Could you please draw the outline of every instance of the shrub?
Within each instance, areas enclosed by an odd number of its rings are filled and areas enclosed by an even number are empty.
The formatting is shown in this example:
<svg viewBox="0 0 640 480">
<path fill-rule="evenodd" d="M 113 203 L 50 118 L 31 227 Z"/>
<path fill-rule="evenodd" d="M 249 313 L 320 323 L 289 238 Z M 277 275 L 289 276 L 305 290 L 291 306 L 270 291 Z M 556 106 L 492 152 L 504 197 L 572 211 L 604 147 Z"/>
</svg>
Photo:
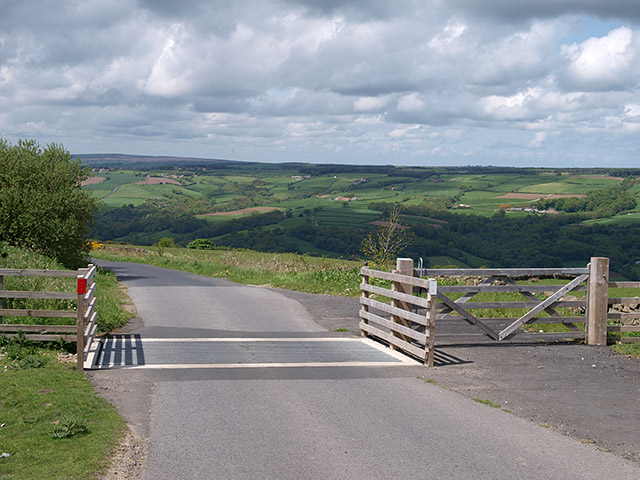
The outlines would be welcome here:
<svg viewBox="0 0 640 480">
<path fill-rule="evenodd" d="M 159 239 L 155 245 L 156 248 L 159 256 L 164 256 L 164 254 L 167 248 L 171 248 L 175 246 L 175 242 L 173 238 L 165 237 L 163 237 Z"/>
<path fill-rule="evenodd" d="M 89 250 L 86 240 L 89 225 L 98 207 L 98 201 L 81 189 L 80 183 L 89 176 L 89 171 L 72 159 L 70 153 L 61 146 L 52 143 L 43 149 L 33 140 L 20 140 L 17 145 L 10 145 L 5 139 L 0 139 L 0 238 L 10 244 L 29 248 L 56 259 L 70 269 L 84 266 Z"/>
<path fill-rule="evenodd" d="M 216 250 L 216 245 L 212 241 L 208 239 L 199 238 L 190 242 L 186 247 L 192 249 L 209 250 Z"/>
</svg>

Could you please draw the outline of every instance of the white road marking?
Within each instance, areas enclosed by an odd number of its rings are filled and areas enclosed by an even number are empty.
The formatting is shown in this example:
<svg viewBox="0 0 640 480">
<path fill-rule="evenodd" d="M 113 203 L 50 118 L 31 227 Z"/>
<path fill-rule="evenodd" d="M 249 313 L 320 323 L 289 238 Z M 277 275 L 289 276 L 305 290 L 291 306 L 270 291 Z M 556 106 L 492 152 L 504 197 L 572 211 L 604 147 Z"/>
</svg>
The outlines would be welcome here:
<svg viewBox="0 0 640 480">
<path fill-rule="evenodd" d="M 277 368 L 308 367 L 380 367 L 417 365 L 421 367 L 421 364 L 413 360 L 406 362 L 323 362 L 291 363 L 243 363 L 231 364 L 227 363 L 221 364 L 156 364 L 134 365 L 120 365 L 110 364 L 108 367 L 103 365 L 94 367 L 94 369 L 115 369 L 119 368 L 134 369 L 207 369 L 205 368 L 220 369 L 249 368 Z"/>
</svg>

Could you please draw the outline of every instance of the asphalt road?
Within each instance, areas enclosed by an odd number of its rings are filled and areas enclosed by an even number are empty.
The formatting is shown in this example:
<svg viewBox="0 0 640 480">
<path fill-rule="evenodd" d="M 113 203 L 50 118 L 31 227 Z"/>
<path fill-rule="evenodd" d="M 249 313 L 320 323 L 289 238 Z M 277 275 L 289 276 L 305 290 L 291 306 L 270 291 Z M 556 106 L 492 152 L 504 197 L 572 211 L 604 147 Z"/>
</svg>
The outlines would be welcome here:
<svg viewBox="0 0 640 480">
<path fill-rule="evenodd" d="M 429 374 L 423 366 L 401 366 L 373 367 L 306 367 L 103 370 L 93 373 L 94 379 L 130 422 L 136 435 L 149 440 L 144 479 L 376 479 L 430 477 L 453 479 L 574 479 L 640 479 L 640 467 L 619 457 L 473 400 L 418 378 Z M 220 338 L 242 337 L 329 336 L 297 301 L 274 290 L 235 285 L 228 282 L 144 265 L 100 263 L 111 267 L 126 284 L 143 323 L 132 325 L 133 332 L 143 337 Z"/>
</svg>

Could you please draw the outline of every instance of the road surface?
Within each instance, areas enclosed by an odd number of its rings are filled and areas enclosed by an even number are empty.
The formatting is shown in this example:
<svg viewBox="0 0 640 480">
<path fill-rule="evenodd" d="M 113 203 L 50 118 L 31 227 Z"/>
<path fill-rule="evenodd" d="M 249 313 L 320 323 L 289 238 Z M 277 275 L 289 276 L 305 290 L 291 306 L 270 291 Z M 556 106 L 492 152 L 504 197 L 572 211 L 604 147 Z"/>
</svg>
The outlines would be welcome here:
<svg viewBox="0 0 640 480">
<path fill-rule="evenodd" d="M 424 381 L 428 374 L 426 367 L 391 362 L 382 366 L 269 366 L 246 365 L 176 368 L 125 368 L 97 370 L 93 375 L 99 384 L 111 386 L 104 392 L 126 416 L 138 436 L 148 439 L 148 452 L 143 475 L 144 479 L 379 479 L 402 478 L 485 479 L 640 479 L 640 467 L 616 456 Z M 329 338 L 339 334 L 323 331 L 298 302 L 274 291 L 144 265 L 100 262 L 112 268 L 128 288 L 143 323 L 130 332 L 141 339 L 164 339 L 169 346 L 172 339 L 205 340 L 218 347 L 215 338 L 239 343 L 248 339 L 308 339 Z"/>
</svg>

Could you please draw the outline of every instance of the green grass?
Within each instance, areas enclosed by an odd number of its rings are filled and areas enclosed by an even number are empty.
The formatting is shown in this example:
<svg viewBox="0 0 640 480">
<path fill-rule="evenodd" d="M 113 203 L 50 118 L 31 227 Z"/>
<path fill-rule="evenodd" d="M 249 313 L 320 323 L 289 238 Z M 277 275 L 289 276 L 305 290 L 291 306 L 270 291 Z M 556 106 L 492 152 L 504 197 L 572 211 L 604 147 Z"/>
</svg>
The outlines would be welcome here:
<svg viewBox="0 0 640 480">
<path fill-rule="evenodd" d="M 428 268 L 470 268 L 468 265 L 455 258 L 447 256 L 431 256 L 427 257 L 428 263 L 433 266 Z"/>
<path fill-rule="evenodd" d="M 501 408 L 501 406 L 487 399 L 473 398 L 473 401 L 489 406 L 493 408 Z"/>
<path fill-rule="evenodd" d="M 97 474 L 104 472 L 113 449 L 125 431 L 125 423 L 113 406 L 94 392 L 88 379 L 83 373 L 74 369 L 74 363 L 61 363 L 56 358 L 55 352 L 34 348 L 32 352 L 26 347 L 13 347 L 6 343 L 0 350 L 0 452 L 9 453 L 9 457 L 0 459 L 0 477 L 7 480 L 46 478 L 51 480 L 58 479 L 80 479 L 95 478 Z"/>
<path fill-rule="evenodd" d="M 94 257 L 115 261 L 123 261 L 143 263 L 190 272 L 206 276 L 227 278 L 233 282 L 256 285 L 266 285 L 311 293 L 320 293 L 347 296 L 359 296 L 360 278 L 359 274 L 360 262 L 292 254 L 274 254 L 251 251 L 227 250 L 199 250 L 180 248 L 168 249 L 166 254 L 161 258 L 153 249 L 110 245 L 94 253 Z"/>
<path fill-rule="evenodd" d="M 75 352 L 75 344 L 29 342 L 23 339 L 10 340 L 0 336 L 0 453 L 8 453 L 10 457 L 0 458 L 0 479 L 79 479 L 94 478 L 105 470 L 108 459 L 125 431 L 125 422 L 108 402 L 96 394 L 85 374 L 75 369 L 75 362 L 60 362 L 57 355 L 66 354 L 68 350 Z M 100 330 L 109 330 L 122 324 L 130 317 L 119 308 L 121 292 L 113 275 L 101 272 L 96 276 Z M 60 265 L 50 259 L 23 249 L 0 245 L 0 250 L 8 255 L 1 260 L 0 268 L 12 268 L 62 269 Z M 47 277 L 5 277 L 4 289 L 20 290 L 75 291 L 75 279 L 59 279 Z M 75 301 L 32 300 L 29 308 L 75 308 Z M 5 317 L 4 322 L 40 323 L 48 319 Z M 50 305 L 50 302 L 72 302 L 74 305 Z M 61 319 L 49 319 L 51 323 L 60 323 Z M 4 299 L 4 306 L 12 299 Z"/>
<path fill-rule="evenodd" d="M 498 404 L 486 399 L 474 398 L 473 397 L 473 401 L 486 405 L 492 408 L 498 408 L 507 413 L 511 413 L 511 410 L 503 408 Z"/>
<path fill-rule="evenodd" d="M 640 359 L 640 342 L 636 343 L 619 343 L 617 342 L 611 346 L 614 352 L 621 355 L 631 356 Z"/>
<path fill-rule="evenodd" d="M 121 327 L 127 323 L 133 316 L 129 311 L 123 308 L 123 305 L 130 305 L 130 301 L 126 295 L 124 288 L 117 280 L 113 273 L 98 267 L 96 278 L 96 310 L 98 313 L 98 324 L 100 333 L 108 333 Z"/>
</svg>

